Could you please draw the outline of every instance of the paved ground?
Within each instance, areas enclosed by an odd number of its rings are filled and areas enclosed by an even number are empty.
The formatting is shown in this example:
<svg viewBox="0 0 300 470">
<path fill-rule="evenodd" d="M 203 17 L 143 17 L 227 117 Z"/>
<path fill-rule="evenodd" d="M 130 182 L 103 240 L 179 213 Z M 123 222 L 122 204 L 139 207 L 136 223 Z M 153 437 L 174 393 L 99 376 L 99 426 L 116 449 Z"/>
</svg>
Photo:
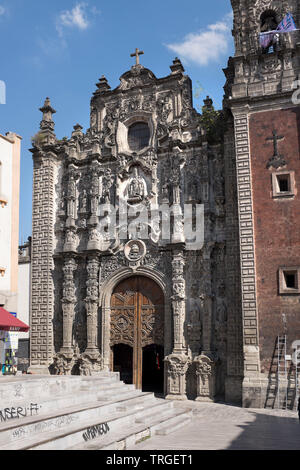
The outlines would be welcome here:
<svg viewBox="0 0 300 470">
<path fill-rule="evenodd" d="M 291 411 L 256 409 L 244 409 L 224 404 L 188 402 L 188 407 L 193 408 L 193 418 L 190 424 L 167 436 L 156 436 L 129 449 L 130 450 L 237 450 L 300 450 L 300 425 L 297 413 Z M 180 407 L 187 406 L 187 402 L 174 404 Z"/>
</svg>

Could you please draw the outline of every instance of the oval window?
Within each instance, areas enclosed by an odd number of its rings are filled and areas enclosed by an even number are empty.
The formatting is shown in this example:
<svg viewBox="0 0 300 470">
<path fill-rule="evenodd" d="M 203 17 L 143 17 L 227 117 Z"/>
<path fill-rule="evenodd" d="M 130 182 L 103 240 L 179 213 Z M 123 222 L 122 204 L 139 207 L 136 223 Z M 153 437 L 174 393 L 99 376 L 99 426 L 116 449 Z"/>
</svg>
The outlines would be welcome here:
<svg viewBox="0 0 300 470">
<path fill-rule="evenodd" d="M 138 151 L 148 146 L 149 145 L 150 137 L 150 130 L 147 124 L 143 122 L 139 122 L 132 125 L 131 125 L 128 131 L 128 140 L 129 148 L 133 151 Z"/>
</svg>

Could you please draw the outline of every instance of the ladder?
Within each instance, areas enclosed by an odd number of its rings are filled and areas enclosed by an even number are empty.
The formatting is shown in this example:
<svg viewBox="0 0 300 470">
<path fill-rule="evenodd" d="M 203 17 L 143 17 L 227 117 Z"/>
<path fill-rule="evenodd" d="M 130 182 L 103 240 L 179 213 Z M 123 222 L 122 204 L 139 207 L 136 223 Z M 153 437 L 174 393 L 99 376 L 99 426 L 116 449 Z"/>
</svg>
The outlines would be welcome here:
<svg viewBox="0 0 300 470">
<path fill-rule="evenodd" d="M 300 378 L 300 341 L 296 342 L 294 351 L 293 360 L 295 368 L 295 393 L 296 407 L 298 406 L 298 402 L 300 394 L 299 390 L 300 386 L 299 384 Z"/>
<path fill-rule="evenodd" d="M 278 409 L 280 409 L 281 397 L 281 386 L 283 382 L 284 388 L 284 393 L 283 402 L 287 409 L 288 398 L 287 375 L 287 340 L 286 335 L 277 337 L 277 392 L 277 401 Z"/>
<path fill-rule="evenodd" d="M 276 407 L 280 408 L 282 406 L 287 408 L 288 398 L 288 359 L 286 354 L 287 344 L 287 340 L 286 335 L 278 335 L 275 340 L 274 349 L 270 366 L 269 374 L 269 378 L 267 390 L 266 395 L 265 408 L 270 408 L 274 409 Z M 283 392 L 285 396 L 283 397 Z"/>
</svg>

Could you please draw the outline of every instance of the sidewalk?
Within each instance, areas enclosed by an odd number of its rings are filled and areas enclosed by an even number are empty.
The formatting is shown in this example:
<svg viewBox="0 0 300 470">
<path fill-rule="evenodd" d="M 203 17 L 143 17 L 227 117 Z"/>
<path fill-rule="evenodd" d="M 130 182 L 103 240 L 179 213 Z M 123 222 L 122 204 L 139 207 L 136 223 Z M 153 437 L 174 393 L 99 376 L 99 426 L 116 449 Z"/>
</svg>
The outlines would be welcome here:
<svg viewBox="0 0 300 470">
<path fill-rule="evenodd" d="M 166 436 L 155 436 L 127 450 L 247 450 L 300 450 L 300 426 L 297 413 L 283 410 L 247 409 L 223 404 L 213 403 L 181 402 L 175 402 L 173 406 L 193 408 L 193 418 L 191 423 L 179 430 Z"/>
</svg>

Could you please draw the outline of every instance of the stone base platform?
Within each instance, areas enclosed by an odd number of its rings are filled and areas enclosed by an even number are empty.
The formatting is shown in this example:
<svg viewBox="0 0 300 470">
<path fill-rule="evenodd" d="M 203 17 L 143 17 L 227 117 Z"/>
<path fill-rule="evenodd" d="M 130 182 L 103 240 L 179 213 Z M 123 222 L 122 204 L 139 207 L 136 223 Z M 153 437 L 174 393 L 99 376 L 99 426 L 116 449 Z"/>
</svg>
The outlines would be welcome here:
<svg viewBox="0 0 300 470">
<path fill-rule="evenodd" d="M 156 434 L 165 435 L 177 430 L 192 419 L 191 409 L 177 409 L 172 402 L 157 398 L 151 393 L 143 393 L 132 385 L 127 385 L 120 381 L 118 373 L 104 372 L 94 377 L 70 376 L 28 376 L 0 378 L 0 450 L 124 450 L 138 442 Z"/>
</svg>

